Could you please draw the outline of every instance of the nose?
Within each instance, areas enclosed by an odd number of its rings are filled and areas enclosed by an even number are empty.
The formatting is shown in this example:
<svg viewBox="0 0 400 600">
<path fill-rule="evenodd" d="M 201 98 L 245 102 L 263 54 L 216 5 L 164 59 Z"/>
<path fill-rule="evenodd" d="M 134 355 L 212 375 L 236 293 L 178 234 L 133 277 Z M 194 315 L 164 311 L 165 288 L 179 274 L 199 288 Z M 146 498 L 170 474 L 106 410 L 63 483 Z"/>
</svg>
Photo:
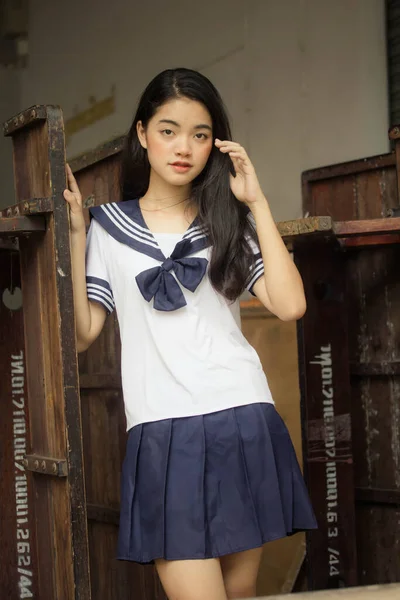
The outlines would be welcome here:
<svg viewBox="0 0 400 600">
<path fill-rule="evenodd" d="M 181 156 L 186 156 L 184 157 L 190 156 L 192 152 L 191 149 L 190 142 L 187 136 L 179 136 L 176 144 L 175 151 L 176 155 Z"/>
</svg>

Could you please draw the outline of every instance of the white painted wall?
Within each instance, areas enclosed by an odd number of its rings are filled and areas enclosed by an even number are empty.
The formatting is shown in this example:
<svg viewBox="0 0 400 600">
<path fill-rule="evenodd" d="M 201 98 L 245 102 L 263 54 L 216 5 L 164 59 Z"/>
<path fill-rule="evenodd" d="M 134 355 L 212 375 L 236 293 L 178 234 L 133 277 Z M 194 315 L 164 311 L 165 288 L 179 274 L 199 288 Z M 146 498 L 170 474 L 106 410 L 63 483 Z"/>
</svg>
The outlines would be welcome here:
<svg viewBox="0 0 400 600">
<path fill-rule="evenodd" d="M 184 66 L 199 69 L 211 78 L 224 96 L 233 120 L 237 139 L 247 146 L 277 219 L 295 218 L 301 215 L 300 173 L 305 169 L 377 154 L 388 150 L 387 131 L 387 94 L 384 15 L 384 0 L 223 0 L 184 1 L 180 0 L 149 0 L 143 3 L 121 0 L 71 0 L 67 3 L 43 0 L 31 11 L 29 36 L 30 66 L 22 75 L 21 107 L 27 107 L 35 103 L 61 103 L 66 117 L 72 116 L 75 105 L 81 110 L 88 106 L 88 96 L 93 95 L 99 99 L 109 95 L 112 84 L 116 85 L 117 113 L 74 135 L 67 150 L 71 157 L 125 131 L 129 126 L 138 96 L 147 82 L 160 70 L 172 66 Z"/>
</svg>

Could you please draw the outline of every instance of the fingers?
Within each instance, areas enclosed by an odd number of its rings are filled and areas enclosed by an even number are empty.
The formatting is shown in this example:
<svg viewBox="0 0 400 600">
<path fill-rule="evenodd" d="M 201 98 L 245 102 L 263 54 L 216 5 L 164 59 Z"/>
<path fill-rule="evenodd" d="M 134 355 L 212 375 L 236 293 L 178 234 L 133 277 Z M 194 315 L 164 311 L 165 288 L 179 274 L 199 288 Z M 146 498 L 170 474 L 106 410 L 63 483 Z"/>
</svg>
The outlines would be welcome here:
<svg viewBox="0 0 400 600">
<path fill-rule="evenodd" d="M 63 193 L 64 198 L 70 203 L 76 200 L 76 198 L 75 196 L 70 190 L 66 189 Z"/>
<path fill-rule="evenodd" d="M 215 141 L 215 145 L 222 151 L 227 151 L 228 149 L 233 150 L 240 150 L 240 149 L 244 151 L 244 149 L 239 143 L 228 140 L 224 141 L 217 139 Z"/>
<path fill-rule="evenodd" d="M 67 162 L 66 167 L 68 185 L 71 191 L 72 192 L 80 195 L 80 193 L 78 185 L 71 169 L 68 163 Z"/>
<path fill-rule="evenodd" d="M 223 141 L 216 139 L 215 144 L 219 149 L 223 153 L 228 153 L 231 158 L 238 158 L 244 160 L 249 160 L 248 156 L 244 148 L 239 144 L 235 142 L 229 141 Z"/>
<path fill-rule="evenodd" d="M 82 208 L 82 201 L 81 196 L 78 185 L 70 167 L 68 163 L 66 165 L 66 171 L 68 186 L 69 189 L 65 189 L 63 193 L 64 198 L 70 204 L 70 209 L 74 212 L 79 212 Z"/>
</svg>

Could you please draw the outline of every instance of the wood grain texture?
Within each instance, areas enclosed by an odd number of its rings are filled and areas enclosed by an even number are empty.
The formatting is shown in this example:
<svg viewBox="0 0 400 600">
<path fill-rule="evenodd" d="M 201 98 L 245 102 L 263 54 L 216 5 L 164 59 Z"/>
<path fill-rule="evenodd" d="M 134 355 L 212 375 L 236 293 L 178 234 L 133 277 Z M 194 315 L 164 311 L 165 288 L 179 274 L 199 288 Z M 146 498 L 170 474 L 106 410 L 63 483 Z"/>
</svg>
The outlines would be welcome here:
<svg viewBox="0 0 400 600">
<path fill-rule="evenodd" d="M 297 249 L 295 259 L 305 286 L 308 309 L 299 326 L 299 356 L 302 405 L 304 471 L 318 523 L 318 530 L 307 533 L 307 544 L 309 583 L 311 590 L 355 585 L 357 581 L 357 565 L 355 524 L 353 451 L 350 419 L 351 407 L 349 368 L 347 341 L 348 333 L 344 262 L 344 254 L 332 239 L 331 243 L 313 243 Z"/>
<path fill-rule="evenodd" d="M 88 548 L 79 401 L 78 378 L 75 339 L 70 334 L 75 330 L 73 308 L 69 240 L 69 222 L 66 204 L 62 195 L 66 185 L 64 140 L 61 111 L 49 105 L 32 117 L 28 124 L 19 118 L 19 125 L 12 130 L 16 195 L 19 204 L 30 198 L 53 198 L 53 211 L 45 215 L 46 231 L 19 241 L 23 295 L 29 299 L 24 308 L 24 320 L 32 454 L 68 461 L 68 477 L 62 478 L 35 475 L 33 479 L 37 528 L 38 570 L 39 597 L 63 600 L 90 600 Z"/>
<path fill-rule="evenodd" d="M 396 158 L 395 152 L 383 155 L 331 166 L 323 167 L 307 171 L 302 174 L 303 211 L 311 216 L 330 216 L 335 220 L 375 219 L 386 216 L 388 209 L 400 207 L 397 185 Z"/>
<path fill-rule="evenodd" d="M 342 289 L 347 299 L 346 317 L 348 325 L 348 352 L 350 364 L 351 406 L 356 511 L 357 579 L 360 584 L 400 581 L 398 554 L 400 537 L 397 498 L 400 490 L 399 470 L 400 458 L 400 380 L 399 376 L 400 350 L 400 282 L 398 266 L 400 255 L 399 218 L 382 218 L 389 212 L 396 214 L 400 203 L 398 187 L 399 173 L 398 146 L 395 152 L 379 157 L 309 171 L 303 175 L 304 207 L 313 216 L 330 214 L 335 221 L 334 229 L 344 253 L 345 284 Z"/>
<path fill-rule="evenodd" d="M 44 219 L 37 217 L 15 216 L 17 217 L 0 218 L 0 234 L 3 238 L 6 236 L 15 236 L 39 232 L 44 232 L 46 225 Z"/>
<path fill-rule="evenodd" d="M 0 555 L 2 559 L 2 567 L 0 571 L 0 598 L 19 599 L 22 593 L 38 597 L 38 569 L 36 549 L 36 530 L 32 475 L 24 469 L 23 457 L 30 447 L 29 417 L 26 391 L 26 362 L 24 350 L 23 308 L 19 292 L 21 286 L 18 251 L 0 250 L 0 398 L 1 408 L 0 431 Z M 21 567 L 27 572 L 26 576 L 17 571 Z M 18 541 L 23 541 L 25 545 L 18 547 Z M 25 586 L 18 586 L 23 579 Z"/>
</svg>

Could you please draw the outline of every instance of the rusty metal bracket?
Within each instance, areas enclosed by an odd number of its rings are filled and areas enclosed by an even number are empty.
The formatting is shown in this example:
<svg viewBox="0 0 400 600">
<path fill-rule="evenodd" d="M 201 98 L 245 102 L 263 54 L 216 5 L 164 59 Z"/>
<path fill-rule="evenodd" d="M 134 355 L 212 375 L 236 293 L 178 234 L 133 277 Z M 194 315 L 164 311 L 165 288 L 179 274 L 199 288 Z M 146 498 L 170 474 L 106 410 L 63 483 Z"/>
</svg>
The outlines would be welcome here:
<svg viewBox="0 0 400 600">
<path fill-rule="evenodd" d="M 38 473 L 60 477 L 66 477 L 68 474 L 68 467 L 66 459 L 58 459 L 40 456 L 35 454 L 30 455 L 26 455 L 24 459 L 24 465 L 27 470 Z"/>
</svg>

